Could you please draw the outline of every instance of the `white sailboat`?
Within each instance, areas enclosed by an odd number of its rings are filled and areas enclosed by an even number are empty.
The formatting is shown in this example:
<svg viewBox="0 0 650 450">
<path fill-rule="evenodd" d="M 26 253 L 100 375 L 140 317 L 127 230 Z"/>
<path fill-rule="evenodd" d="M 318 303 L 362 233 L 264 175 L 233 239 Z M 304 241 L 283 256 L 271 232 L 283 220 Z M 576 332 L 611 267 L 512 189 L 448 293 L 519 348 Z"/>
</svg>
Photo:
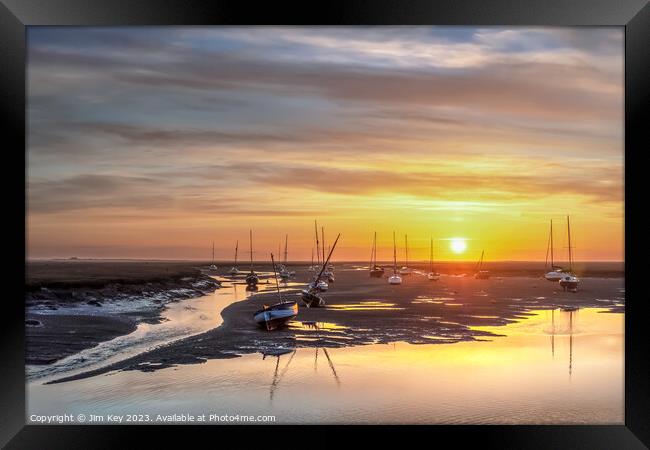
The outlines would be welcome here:
<svg viewBox="0 0 650 450">
<path fill-rule="evenodd" d="M 388 283 L 391 285 L 401 285 L 402 283 L 402 279 L 398 274 L 396 259 L 396 247 L 395 232 L 393 232 L 394 248 L 394 256 L 393 275 L 388 278 Z"/>
<path fill-rule="evenodd" d="M 565 274 L 565 272 L 563 268 L 555 265 L 554 260 L 554 243 L 553 226 L 553 222 L 551 218 L 550 225 L 550 229 L 545 266 L 548 270 L 548 263 L 549 251 L 550 253 L 550 269 L 545 275 L 545 279 L 549 281 L 556 282 L 560 280 Z"/>
<path fill-rule="evenodd" d="M 281 265 L 280 266 L 279 271 L 279 275 L 282 280 L 286 282 L 290 278 L 291 274 L 287 268 L 288 243 L 288 233 L 285 237 L 284 260 L 283 264 Z"/>
<path fill-rule="evenodd" d="M 399 274 L 404 276 L 411 275 L 412 271 L 412 269 L 408 267 L 408 239 L 406 234 L 405 237 L 405 253 L 406 257 L 405 264 L 399 271 Z"/>
<path fill-rule="evenodd" d="M 238 249 L 238 241 L 237 239 L 236 244 L 235 255 L 234 266 L 230 269 L 228 273 L 232 276 L 236 275 L 240 272 L 239 271 L 237 267 Z"/>
<path fill-rule="evenodd" d="M 246 284 L 250 287 L 256 287 L 259 281 L 257 274 L 253 271 L 253 257 L 252 234 L 252 228 L 250 231 L 250 273 L 246 277 Z"/>
<path fill-rule="evenodd" d="M 208 272 L 209 271 L 212 273 L 216 273 L 218 269 L 216 265 L 215 266 L 214 255 L 215 246 L 214 248 L 214 242 L 212 242 L 212 257 L 211 264 L 208 268 Z"/>
<path fill-rule="evenodd" d="M 569 268 L 568 272 L 564 272 L 562 277 L 559 281 L 560 286 L 562 287 L 564 291 L 577 292 L 578 286 L 580 282 L 579 278 L 572 273 L 573 256 L 572 251 L 571 239 L 570 226 L 569 216 L 567 214 L 567 224 L 568 242 L 569 264 Z"/>
<path fill-rule="evenodd" d="M 429 272 L 427 275 L 428 280 L 434 281 L 438 281 L 440 277 L 440 275 L 438 272 L 434 271 L 433 262 L 433 240 L 431 237 L 430 250 L 430 257 Z"/>
</svg>

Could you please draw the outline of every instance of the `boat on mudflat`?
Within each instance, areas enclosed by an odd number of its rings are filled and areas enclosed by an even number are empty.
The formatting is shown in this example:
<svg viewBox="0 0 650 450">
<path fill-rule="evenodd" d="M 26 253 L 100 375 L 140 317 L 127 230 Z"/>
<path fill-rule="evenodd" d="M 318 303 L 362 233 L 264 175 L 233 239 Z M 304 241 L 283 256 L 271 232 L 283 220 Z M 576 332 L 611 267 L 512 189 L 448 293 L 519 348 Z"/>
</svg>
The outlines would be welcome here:
<svg viewBox="0 0 650 450">
<path fill-rule="evenodd" d="M 376 257 L 377 257 L 376 244 L 376 233 L 375 231 L 374 236 L 372 250 L 371 254 L 370 269 L 369 273 L 370 277 L 382 278 L 384 274 L 384 268 L 379 266 L 378 267 Z"/>
<path fill-rule="evenodd" d="M 254 313 L 254 321 L 260 326 L 270 331 L 286 325 L 291 320 L 297 316 L 298 312 L 298 305 L 296 301 L 285 301 L 270 306 L 264 305 L 263 308 Z"/>
<path fill-rule="evenodd" d="M 297 316 L 298 312 L 298 305 L 296 301 L 292 301 L 284 300 L 279 286 L 273 253 L 271 255 L 275 281 L 280 302 L 273 305 L 264 305 L 263 308 L 254 313 L 254 321 L 260 326 L 270 331 L 286 325 L 291 320 Z"/>
</svg>

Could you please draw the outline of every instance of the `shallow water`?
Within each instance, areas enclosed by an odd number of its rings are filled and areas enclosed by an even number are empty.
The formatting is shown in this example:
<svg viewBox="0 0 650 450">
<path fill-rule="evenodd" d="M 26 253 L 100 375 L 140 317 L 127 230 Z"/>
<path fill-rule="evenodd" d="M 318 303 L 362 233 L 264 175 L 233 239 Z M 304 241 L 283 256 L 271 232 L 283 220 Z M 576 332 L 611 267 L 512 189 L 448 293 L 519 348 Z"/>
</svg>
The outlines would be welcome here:
<svg viewBox="0 0 650 450">
<path fill-rule="evenodd" d="M 65 374 L 66 376 L 116 362 L 165 344 L 218 327 L 222 322 L 221 311 L 233 302 L 243 300 L 254 293 L 247 290 L 242 280 L 223 277 L 213 277 L 222 283 L 222 288 L 204 296 L 168 303 L 161 313 L 162 321 L 156 324 L 140 323 L 132 333 L 118 337 L 60 360 L 50 365 L 27 365 L 26 370 L 27 380 L 39 379 L 48 380 Z M 275 289 L 275 284 L 260 283 L 257 293 Z M 61 308 L 53 313 L 69 313 L 83 309 L 76 305 L 69 308 Z M 295 283 L 282 284 L 282 287 L 294 287 Z M 110 307 L 117 308 L 113 303 L 107 303 Z M 107 314 L 106 307 L 100 313 Z"/>
<path fill-rule="evenodd" d="M 604 309 L 589 308 L 571 312 L 556 310 L 536 311 L 521 321 L 503 326 L 475 327 L 502 335 L 486 341 L 416 345 L 400 343 L 329 349 L 286 349 L 286 353 L 278 355 L 249 354 L 242 357 L 163 369 L 153 372 L 125 371 L 54 385 L 43 385 L 40 379 L 27 385 L 28 422 L 32 414 L 138 414 L 149 415 L 150 423 L 156 423 L 156 414 L 273 415 L 276 423 L 558 423 L 623 424 L 624 389 L 623 314 L 604 313 Z M 297 322 L 291 325 L 308 333 L 314 327 Z M 340 331 L 335 324 L 324 324 L 325 329 Z"/>
</svg>

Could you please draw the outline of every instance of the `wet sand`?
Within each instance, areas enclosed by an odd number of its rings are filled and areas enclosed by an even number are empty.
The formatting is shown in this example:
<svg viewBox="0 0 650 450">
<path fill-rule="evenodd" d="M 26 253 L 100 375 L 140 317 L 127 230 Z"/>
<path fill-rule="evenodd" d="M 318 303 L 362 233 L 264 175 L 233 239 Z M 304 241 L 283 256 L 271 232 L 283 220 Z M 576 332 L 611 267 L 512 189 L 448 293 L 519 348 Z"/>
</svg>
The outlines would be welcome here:
<svg viewBox="0 0 650 450">
<path fill-rule="evenodd" d="M 195 262 L 125 261 L 98 261 L 73 260 L 69 261 L 28 261 L 25 298 L 26 312 L 26 364 L 43 365 L 51 363 L 108 340 L 133 332 L 139 323 L 158 323 L 167 303 L 200 296 L 213 291 L 219 287 L 217 281 L 202 272 L 205 263 Z"/>
<path fill-rule="evenodd" d="M 301 347 L 338 347 L 376 343 L 405 342 L 413 344 L 439 344 L 473 340 L 490 340 L 495 334 L 474 328 L 487 325 L 501 325 L 522 319 L 531 311 L 567 306 L 608 308 L 611 312 L 624 312 L 624 278 L 584 278 L 578 293 L 563 292 L 557 283 L 530 277 L 494 277 L 488 280 L 477 280 L 471 277 L 444 276 L 437 282 L 427 280 L 425 276 L 417 274 L 405 277 L 402 286 L 389 286 L 386 279 L 370 278 L 366 270 L 357 270 L 348 265 L 335 271 L 336 280 L 325 295 L 326 307 L 309 309 L 301 305 L 298 317 L 290 327 L 272 332 L 256 328 L 251 315 L 263 305 L 278 302 L 277 293 L 270 291 L 253 295 L 224 309 L 222 326 L 99 369 L 52 381 L 54 383 L 89 377 L 115 370 L 132 370 L 151 371 L 179 364 L 194 364 L 217 358 L 233 358 L 247 353 L 268 352 Z M 312 275 L 303 267 L 298 269 L 294 282 L 307 282 Z M 299 289 L 295 286 L 283 289 L 283 294 L 289 298 L 299 298 Z"/>
</svg>

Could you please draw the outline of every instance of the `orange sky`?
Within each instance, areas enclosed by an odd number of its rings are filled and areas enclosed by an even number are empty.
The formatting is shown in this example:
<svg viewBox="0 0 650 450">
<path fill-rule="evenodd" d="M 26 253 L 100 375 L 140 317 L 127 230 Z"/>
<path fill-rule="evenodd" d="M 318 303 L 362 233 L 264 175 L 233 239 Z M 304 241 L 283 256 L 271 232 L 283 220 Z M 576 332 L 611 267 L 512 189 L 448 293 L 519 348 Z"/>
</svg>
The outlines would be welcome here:
<svg viewBox="0 0 650 450">
<path fill-rule="evenodd" d="M 544 260 L 550 219 L 554 219 L 557 254 L 566 253 L 566 213 L 571 215 L 575 260 L 623 260 L 623 33 L 618 28 L 474 28 L 468 27 L 254 28 L 59 28 L 30 29 L 28 77 L 28 257 L 33 258 L 64 257 L 193 259 L 209 258 L 214 240 L 217 259 L 232 258 L 237 238 L 242 251 L 248 248 L 248 228 L 254 228 L 255 259 L 265 259 L 289 233 L 289 258 L 309 260 L 313 243 L 313 219 L 324 225 L 328 242 L 342 232 L 336 260 L 368 260 L 373 231 L 378 232 L 379 260 L 392 257 L 392 230 L 398 235 L 398 258 L 403 258 L 404 234 L 409 236 L 411 260 L 428 258 L 430 237 L 435 238 L 437 260 L 477 259 L 484 248 L 487 260 Z M 450 251 L 449 238 L 466 238 L 467 250 L 459 255 Z"/>
</svg>

